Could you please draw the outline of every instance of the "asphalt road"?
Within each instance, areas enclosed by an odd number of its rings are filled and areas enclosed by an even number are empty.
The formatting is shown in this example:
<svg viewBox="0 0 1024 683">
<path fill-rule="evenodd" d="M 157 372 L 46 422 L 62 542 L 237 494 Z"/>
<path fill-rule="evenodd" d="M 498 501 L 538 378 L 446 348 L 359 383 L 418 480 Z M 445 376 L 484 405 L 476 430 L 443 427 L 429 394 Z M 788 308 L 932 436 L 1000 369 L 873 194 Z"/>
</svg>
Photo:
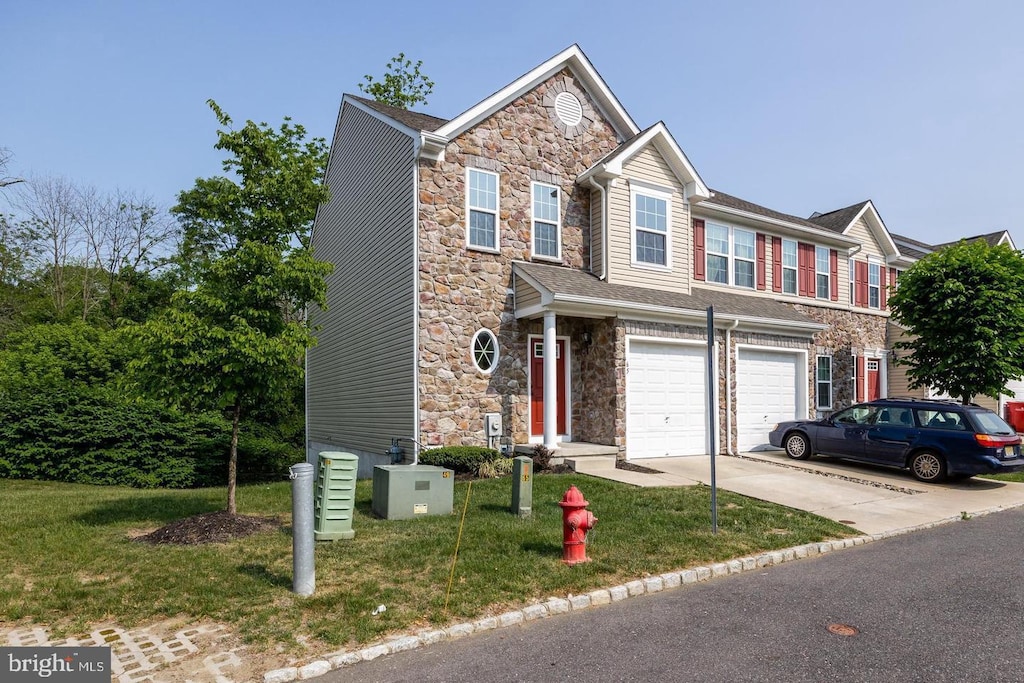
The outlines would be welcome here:
<svg viewBox="0 0 1024 683">
<path fill-rule="evenodd" d="M 951 524 L 753 572 L 749 572 L 473 636 L 342 668 L 315 680 L 323 683 L 386 681 L 758 681 L 814 682 L 833 681 L 1024 682 L 1024 511 L 1014 510 Z M 857 635 L 835 635 L 827 629 L 832 623 L 854 626 Z"/>
</svg>

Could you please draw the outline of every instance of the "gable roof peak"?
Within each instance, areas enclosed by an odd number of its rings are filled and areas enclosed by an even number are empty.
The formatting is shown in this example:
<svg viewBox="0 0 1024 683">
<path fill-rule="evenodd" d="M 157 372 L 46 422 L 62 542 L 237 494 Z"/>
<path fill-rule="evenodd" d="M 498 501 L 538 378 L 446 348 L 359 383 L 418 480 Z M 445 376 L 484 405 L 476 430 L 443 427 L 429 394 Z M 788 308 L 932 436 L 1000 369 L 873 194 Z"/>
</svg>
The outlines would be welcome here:
<svg viewBox="0 0 1024 683">
<path fill-rule="evenodd" d="M 639 128 L 612 92 L 577 43 L 573 44 L 521 76 L 432 132 L 451 139 L 485 119 L 515 99 L 567 67 L 579 81 L 599 111 L 616 131 L 622 140 L 631 137 L 639 133 Z"/>
</svg>

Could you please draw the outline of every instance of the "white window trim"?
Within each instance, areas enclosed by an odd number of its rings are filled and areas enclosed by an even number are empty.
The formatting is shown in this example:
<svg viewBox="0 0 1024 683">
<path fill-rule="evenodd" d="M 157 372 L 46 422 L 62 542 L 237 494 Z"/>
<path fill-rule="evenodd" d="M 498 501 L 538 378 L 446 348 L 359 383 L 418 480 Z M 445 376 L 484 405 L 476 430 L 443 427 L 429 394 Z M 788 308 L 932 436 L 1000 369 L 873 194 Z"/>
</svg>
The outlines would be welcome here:
<svg viewBox="0 0 1024 683">
<path fill-rule="evenodd" d="M 477 168 L 467 168 L 465 179 L 465 200 L 466 204 L 465 223 L 465 241 L 467 249 L 489 253 L 500 253 L 500 207 L 501 203 L 500 184 L 500 175 L 495 172 Z M 477 173 L 489 175 L 495 177 L 496 199 L 494 211 L 470 205 L 471 188 L 470 179 L 472 173 Z M 470 224 L 471 211 L 478 211 L 482 213 L 493 213 L 495 229 L 495 243 L 494 247 L 473 244 L 470 240 L 471 229 Z"/>
<path fill-rule="evenodd" d="M 757 231 L 745 228 L 741 228 L 717 221 L 705 221 L 705 281 L 709 284 L 734 287 L 752 291 L 757 290 Z M 707 226 L 713 226 L 726 229 L 728 233 L 728 253 L 715 252 L 711 251 L 707 237 Z M 736 242 L 735 237 L 736 230 L 752 234 L 754 238 L 754 257 L 750 259 L 741 259 L 735 255 Z M 723 283 L 711 280 L 708 274 L 710 270 L 708 263 L 708 256 L 726 257 L 727 282 Z M 735 265 L 737 261 L 751 262 L 753 278 L 750 286 L 737 284 L 735 276 Z"/>
<path fill-rule="evenodd" d="M 799 294 L 799 244 L 796 240 L 792 240 L 785 238 L 781 238 L 780 247 L 781 252 L 779 258 L 781 265 L 781 276 L 780 289 L 781 293 L 796 296 Z M 794 255 L 796 259 L 796 265 L 791 267 L 785 265 L 785 248 L 787 243 L 793 245 L 794 249 Z M 794 274 L 793 283 L 793 291 L 788 293 L 785 289 L 785 274 L 787 270 L 791 270 Z"/>
<path fill-rule="evenodd" d="M 561 218 L 561 189 L 556 185 L 535 181 L 531 181 L 530 193 L 531 231 L 530 235 L 531 257 L 537 260 L 544 260 L 558 263 L 562 262 L 562 252 L 561 233 L 562 229 Z M 536 187 L 548 188 L 556 191 L 556 213 L 555 230 L 556 252 L 554 256 L 536 253 L 536 225 L 538 221 L 535 213 L 534 195 Z M 539 221 L 545 223 L 548 221 Z"/>
<path fill-rule="evenodd" d="M 834 386 L 833 378 L 834 376 L 834 371 L 832 359 L 830 355 L 820 354 L 816 356 L 815 377 L 815 402 L 817 410 L 828 411 L 833 410 Z M 818 378 L 818 373 L 820 362 L 823 358 L 829 358 L 829 377 L 828 381 L 829 391 L 829 401 L 827 405 L 822 405 L 819 389 L 819 384 L 824 383 Z"/>
<path fill-rule="evenodd" d="M 672 214 L 672 193 L 646 185 L 630 182 L 630 260 L 633 267 L 663 271 L 672 270 L 672 235 L 673 231 Z M 639 228 L 636 223 L 636 198 L 638 194 L 664 200 L 666 204 L 666 261 L 664 265 L 637 260 L 636 250 L 637 242 L 636 235 L 638 231 L 651 232 L 658 232 L 644 228 Z"/>
<path fill-rule="evenodd" d="M 481 328 L 472 337 L 469 350 L 473 364 L 477 371 L 486 376 L 492 375 L 498 365 L 500 358 L 500 348 L 499 341 L 496 334 L 487 328 Z M 492 341 L 494 350 L 494 359 L 490 368 L 486 370 L 480 367 L 476 355 L 476 348 L 477 341 L 480 337 L 485 335 L 490 337 Z"/>
<path fill-rule="evenodd" d="M 819 245 L 815 245 L 814 261 L 815 263 L 815 282 L 814 280 L 815 289 L 814 298 L 820 300 L 831 300 L 831 250 L 827 247 L 823 247 Z M 823 272 L 818 270 L 818 250 L 824 249 L 827 255 L 826 264 L 826 270 Z M 825 296 L 819 296 L 818 291 L 818 275 L 824 275 L 827 281 Z"/>
<path fill-rule="evenodd" d="M 872 258 L 869 258 L 868 262 L 867 283 L 867 298 L 866 307 L 877 310 L 881 308 L 881 289 L 882 287 L 881 264 Z M 871 274 L 873 268 L 877 270 L 878 276 L 878 285 L 874 286 L 877 291 L 877 305 L 872 305 L 871 300 L 871 294 L 873 286 L 871 284 Z"/>
</svg>

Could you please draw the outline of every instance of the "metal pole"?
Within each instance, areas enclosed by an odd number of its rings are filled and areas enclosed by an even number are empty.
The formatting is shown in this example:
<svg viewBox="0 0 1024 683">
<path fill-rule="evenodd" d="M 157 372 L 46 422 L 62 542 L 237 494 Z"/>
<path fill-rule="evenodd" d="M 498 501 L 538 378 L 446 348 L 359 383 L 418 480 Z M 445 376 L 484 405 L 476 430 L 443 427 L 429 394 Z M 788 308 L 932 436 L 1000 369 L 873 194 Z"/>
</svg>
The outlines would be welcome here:
<svg viewBox="0 0 1024 683">
<path fill-rule="evenodd" d="M 298 463 L 290 467 L 290 478 L 292 482 L 293 574 L 293 592 L 303 596 L 311 596 L 315 588 L 314 548 L 314 499 L 313 492 L 314 466 L 309 463 Z"/>
<path fill-rule="evenodd" d="M 717 383 L 717 377 L 715 372 L 714 335 L 714 319 L 713 306 L 708 306 L 707 311 L 707 335 L 708 425 L 711 475 L 711 504 L 712 530 L 713 534 L 717 534 L 717 497 L 716 474 L 716 417 L 717 404 L 715 398 Z"/>
</svg>

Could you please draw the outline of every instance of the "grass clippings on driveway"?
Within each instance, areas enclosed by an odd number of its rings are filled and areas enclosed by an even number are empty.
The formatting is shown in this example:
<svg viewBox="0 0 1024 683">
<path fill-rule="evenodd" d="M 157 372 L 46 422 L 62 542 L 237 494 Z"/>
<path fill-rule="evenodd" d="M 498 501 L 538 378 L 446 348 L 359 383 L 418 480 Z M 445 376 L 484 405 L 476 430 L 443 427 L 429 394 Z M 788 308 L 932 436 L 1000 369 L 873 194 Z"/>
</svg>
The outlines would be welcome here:
<svg viewBox="0 0 1024 683">
<path fill-rule="evenodd" d="M 532 517 L 522 520 L 508 512 L 512 484 L 509 478 L 473 482 L 448 611 L 444 610 L 450 567 L 469 481 L 455 484 L 454 514 L 404 521 L 375 519 L 370 512 L 371 481 L 358 482 L 353 540 L 316 544 L 316 593 L 307 599 L 293 595 L 289 483 L 239 487 L 239 512 L 280 519 L 283 526 L 225 543 L 201 545 L 149 545 L 135 539 L 181 518 L 222 509 L 224 489 L 150 491 L 30 481 L 0 481 L 0 561 L 6 569 L 0 583 L 0 619 L 9 622 L 33 622 L 70 635 L 87 631 L 90 624 L 113 621 L 126 628 L 173 616 L 231 624 L 253 647 L 298 650 L 301 642 L 314 651 L 366 643 L 386 633 L 471 619 L 551 597 L 584 592 L 636 578 L 854 533 L 851 529 L 814 515 L 719 491 L 718 535 L 710 530 L 710 488 L 642 488 L 572 474 L 535 476 Z M 581 489 L 599 521 L 588 542 L 589 563 L 568 567 L 561 562 L 561 509 L 557 504 L 572 483 Z M 383 603 L 386 612 L 372 614 Z"/>
</svg>

